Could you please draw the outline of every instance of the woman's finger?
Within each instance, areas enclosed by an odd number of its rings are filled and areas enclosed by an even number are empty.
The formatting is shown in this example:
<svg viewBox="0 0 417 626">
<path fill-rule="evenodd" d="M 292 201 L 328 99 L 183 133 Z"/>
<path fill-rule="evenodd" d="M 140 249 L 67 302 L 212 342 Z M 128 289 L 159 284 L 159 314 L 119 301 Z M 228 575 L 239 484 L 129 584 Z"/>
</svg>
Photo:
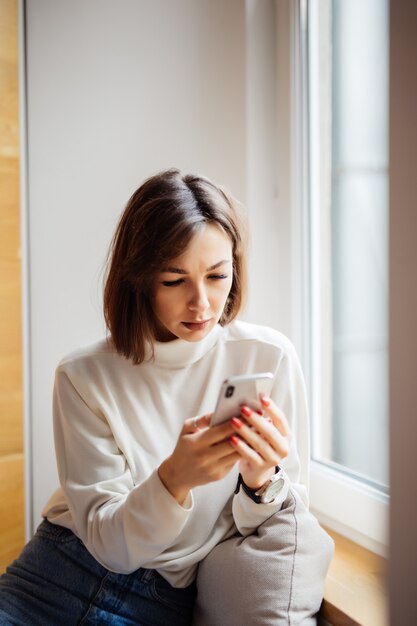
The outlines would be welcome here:
<svg viewBox="0 0 417 626">
<path fill-rule="evenodd" d="M 236 462 L 240 458 L 237 452 L 231 449 L 229 439 L 227 439 L 222 442 L 209 448 L 206 457 L 208 466 L 219 462 L 230 460 Z"/>
<path fill-rule="evenodd" d="M 192 417 L 185 420 L 183 428 L 183 434 L 193 433 L 198 431 L 203 430 L 209 427 L 211 421 L 212 413 L 204 415 Z"/>
<path fill-rule="evenodd" d="M 198 416 L 186 419 L 183 426 L 182 435 L 198 435 L 198 441 L 203 447 L 215 445 L 222 441 L 226 440 L 233 433 L 233 429 L 229 421 L 213 427 L 209 427 L 211 422 L 212 413 L 201 416 Z"/>
<path fill-rule="evenodd" d="M 248 461 L 255 466 L 261 468 L 265 463 L 263 458 L 257 451 L 252 448 L 239 437 L 233 434 L 229 439 L 229 444 L 239 453 L 240 457 Z"/>
<path fill-rule="evenodd" d="M 201 442 L 207 445 L 214 445 L 226 439 L 233 433 L 233 429 L 231 425 L 230 420 L 223 423 L 209 428 L 205 430 L 201 435 Z"/>
<path fill-rule="evenodd" d="M 232 424 L 236 428 L 236 433 L 269 464 L 278 464 L 280 460 L 280 453 L 283 451 L 276 441 L 273 441 L 274 437 L 269 438 L 254 428 L 243 423 L 245 422 L 233 417 Z M 275 431 L 276 435 L 279 434 L 276 428 L 270 425 L 270 429 Z M 258 418 L 262 420 L 264 418 Z"/>
<path fill-rule="evenodd" d="M 248 426 L 241 420 L 235 418 L 230 421 L 238 434 L 267 461 L 270 461 L 278 464 L 281 459 L 288 455 L 289 449 L 289 444 L 288 439 L 279 433 L 278 429 L 264 418 L 253 412 L 249 416 L 249 411 L 242 412 L 247 422 Z"/>
<path fill-rule="evenodd" d="M 281 434 L 288 437 L 291 436 L 291 431 L 288 420 L 285 415 L 268 396 L 261 394 L 260 397 L 260 401 L 265 414 L 271 418 L 274 424 Z"/>
</svg>

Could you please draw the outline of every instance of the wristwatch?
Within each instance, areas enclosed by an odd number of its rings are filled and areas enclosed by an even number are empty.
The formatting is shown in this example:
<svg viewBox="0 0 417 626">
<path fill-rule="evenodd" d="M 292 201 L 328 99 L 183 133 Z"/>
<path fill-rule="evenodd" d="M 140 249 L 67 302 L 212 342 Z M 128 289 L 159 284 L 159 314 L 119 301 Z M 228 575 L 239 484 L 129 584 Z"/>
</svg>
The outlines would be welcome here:
<svg viewBox="0 0 417 626">
<path fill-rule="evenodd" d="M 286 482 L 283 470 L 277 466 L 276 469 L 276 473 L 263 485 L 258 489 L 252 489 L 245 484 L 240 473 L 239 476 L 238 483 L 235 492 L 237 495 L 241 485 L 244 492 L 256 503 L 271 503 L 282 490 Z"/>
</svg>

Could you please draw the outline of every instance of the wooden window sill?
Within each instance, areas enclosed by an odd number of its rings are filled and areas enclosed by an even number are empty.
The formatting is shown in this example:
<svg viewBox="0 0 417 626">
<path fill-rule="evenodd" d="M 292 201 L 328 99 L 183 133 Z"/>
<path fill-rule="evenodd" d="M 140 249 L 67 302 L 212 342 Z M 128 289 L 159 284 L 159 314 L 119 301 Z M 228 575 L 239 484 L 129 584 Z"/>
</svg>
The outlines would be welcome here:
<svg viewBox="0 0 417 626">
<path fill-rule="evenodd" d="M 387 560 L 375 554 L 334 532 L 326 529 L 335 541 L 335 554 L 326 581 L 324 598 L 320 612 L 319 624 L 328 624 L 332 626 L 389 626 L 386 586 Z"/>
</svg>

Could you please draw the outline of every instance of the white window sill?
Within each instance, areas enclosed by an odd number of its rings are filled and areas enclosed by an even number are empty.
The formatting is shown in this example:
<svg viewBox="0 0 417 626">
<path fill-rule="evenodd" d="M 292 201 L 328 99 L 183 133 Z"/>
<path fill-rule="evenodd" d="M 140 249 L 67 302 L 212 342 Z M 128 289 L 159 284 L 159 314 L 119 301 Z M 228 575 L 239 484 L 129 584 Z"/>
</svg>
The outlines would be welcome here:
<svg viewBox="0 0 417 626">
<path fill-rule="evenodd" d="M 322 464 L 312 461 L 310 476 L 310 508 L 321 524 L 347 538 L 359 545 L 383 557 L 387 558 L 389 496 L 376 489 Z"/>
</svg>

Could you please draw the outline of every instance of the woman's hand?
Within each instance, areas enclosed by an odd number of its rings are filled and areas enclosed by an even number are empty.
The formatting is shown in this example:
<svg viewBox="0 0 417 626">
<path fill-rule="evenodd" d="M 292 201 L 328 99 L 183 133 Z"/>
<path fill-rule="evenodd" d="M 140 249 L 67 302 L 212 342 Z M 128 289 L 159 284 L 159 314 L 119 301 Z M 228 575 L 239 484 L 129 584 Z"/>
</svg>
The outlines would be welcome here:
<svg viewBox="0 0 417 626">
<path fill-rule="evenodd" d="M 275 472 L 275 467 L 289 454 L 291 433 L 287 419 L 271 399 L 262 395 L 260 399 L 263 408 L 264 416 L 246 406 L 241 406 L 241 416 L 245 419 L 233 418 L 231 424 L 235 432 L 229 439 L 230 443 L 240 456 L 239 470 L 246 485 L 253 489 L 259 489 Z"/>
<path fill-rule="evenodd" d="M 233 434 L 234 429 L 230 422 L 209 428 L 212 414 L 200 417 L 187 419 L 184 424 L 173 453 L 161 464 L 158 470 L 159 476 L 164 485 L 177 501 L 181 504 L 185 501 L 190 490 L 194 487 L 219 480 L 226 476 L 235 464 L 241 458 L 239 453 L 231 448 L 228 438 Z"/>
</svg>

